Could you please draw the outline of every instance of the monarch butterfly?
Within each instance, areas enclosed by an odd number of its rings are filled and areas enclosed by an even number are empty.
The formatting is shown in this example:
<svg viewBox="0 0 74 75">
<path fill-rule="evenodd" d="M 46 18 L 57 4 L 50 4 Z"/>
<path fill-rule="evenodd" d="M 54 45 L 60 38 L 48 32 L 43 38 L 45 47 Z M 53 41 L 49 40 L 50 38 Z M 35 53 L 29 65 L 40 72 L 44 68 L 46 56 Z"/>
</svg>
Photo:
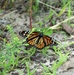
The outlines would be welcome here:
<svg viewBox="0 0 74 75">
<path fill-rule="evenodd" d="M 28 32 L 23 31 L 19 33 L 22 37 L 28 36 L 27 37 L 27 39 L 26 40 L 28 44 L 34 46 L 39 49 L 41 49 L 45 47 L 46 46 L 51 45 L 49 44 L 54 44 L 56 42 L 53 42 L 52 38 L 46 35 L 42 35 L 44 34 L 42 32 L 38 32 L 37 30 L 37 32 L 33 32 L 30 34 L 28 34 Z"/>
</svg>

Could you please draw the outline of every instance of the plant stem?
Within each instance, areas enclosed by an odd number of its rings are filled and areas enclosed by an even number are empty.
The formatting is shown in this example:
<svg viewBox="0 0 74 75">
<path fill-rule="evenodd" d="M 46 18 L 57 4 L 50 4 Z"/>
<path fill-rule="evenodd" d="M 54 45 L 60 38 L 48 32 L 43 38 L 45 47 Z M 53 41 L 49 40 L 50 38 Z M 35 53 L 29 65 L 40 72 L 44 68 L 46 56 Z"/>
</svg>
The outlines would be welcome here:
<svg viewBox="0 0 74 75">
<path fill-rule="evenodd" d="M 30 14 L 30 29 L 32 29 L 32 0 L 30 0 L 30 10 L 29 8 Z"/>
</svg>

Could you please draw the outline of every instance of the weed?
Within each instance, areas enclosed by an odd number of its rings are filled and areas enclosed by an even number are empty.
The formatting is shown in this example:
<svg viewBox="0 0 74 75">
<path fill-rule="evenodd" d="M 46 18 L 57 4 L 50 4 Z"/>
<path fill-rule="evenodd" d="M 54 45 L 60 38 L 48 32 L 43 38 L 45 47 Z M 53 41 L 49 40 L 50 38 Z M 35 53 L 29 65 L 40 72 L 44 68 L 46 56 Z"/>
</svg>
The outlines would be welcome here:
<svg viewBox="0 0 74 75">
<path fill-rule="evenodd" d="M 60 58 L 55 61 L 54 62 L 51 67 L 47 67 L 42 63 L 41 63 L 43 67 L 44 71 L 43 69 L 42 75 L 56 75 L 57 70 L 65 61 L 66 63 L 67 58 L 68 60 L 68 56 L 70 53 L 69 52 L 65 54 L 64 54 L 59 50 L 57 50 L 54 46 L 55 52 L 59 57 Z"/>
</svg>

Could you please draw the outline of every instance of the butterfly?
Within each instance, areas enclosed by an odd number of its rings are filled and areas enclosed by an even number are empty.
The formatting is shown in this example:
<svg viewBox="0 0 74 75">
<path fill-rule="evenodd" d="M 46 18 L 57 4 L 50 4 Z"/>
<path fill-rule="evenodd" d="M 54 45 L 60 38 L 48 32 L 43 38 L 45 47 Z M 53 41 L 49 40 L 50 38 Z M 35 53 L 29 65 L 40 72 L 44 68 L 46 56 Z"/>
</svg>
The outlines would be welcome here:
<svg viewBox="0 0 74 75">
<path fill-rule="evenodd" d="M 47 46 L 55 43 L 52 38 L 46 35 L 45 35 L 41 32 L 35 31 L 30 34 L 27 32 L 23 31 L 18 33 L 23 37 L 25 37 L 26 35 L 27 39 L 26 40 L 28 44 L 34 46 L 39 49 L 42 49 Z"/>
</svg>

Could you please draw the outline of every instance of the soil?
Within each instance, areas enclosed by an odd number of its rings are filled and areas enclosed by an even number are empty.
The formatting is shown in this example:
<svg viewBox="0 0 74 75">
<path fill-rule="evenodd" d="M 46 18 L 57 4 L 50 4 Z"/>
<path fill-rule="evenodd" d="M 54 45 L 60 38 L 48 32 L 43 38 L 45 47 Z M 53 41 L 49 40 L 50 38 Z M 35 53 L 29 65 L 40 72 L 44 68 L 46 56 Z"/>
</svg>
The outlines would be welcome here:
<svg viewBox="0 0 74 75">
<path fill-rule="evenodd" d="M 2 12 L 0 12 L 0 30 L 1 34 L 0 32 L 0 37 L 3 37 L 1 38 L 0 39 L 0 49 L 2 49 L 3 42 L 2 39 L 3 38 L 6 38 L 9 42 L 11 39 L 10 35 L 6 28 L 7 25 L 11 25 L 13 28 L 14 33 L 15 33 L 20 40 L 24 40 L 23 39 L 19 34 L 19 32 L 24 30 L 29 31 L 30 31 L 29 24 L 30 26 L 29 18 L 29 14 L 26 10 L 23 12 L 21 11 L 25 9 L 23 8 L 27 8 L 25 6 L 21 6 L 22 9 L 20 10 L 18 10 L 16 6 L 18 6 L 19 8 L 20 4 L 20 3 L 16 5 L 14 9 L 13 7 L 12 10 L 8 9 L 9 10 L 2 10 Z M 50 67 L 51 67 L 53 63 L 57 58 L 56 54 L 55 56 L 53 49 L 52 51 L 52 47 L 51 49 L 48 49 L 48 51 L 47 55 L 45 55 L 39 52 L 37 52 L 35 56 L 32 57 L 33 61 L 29 62 L 30 69 L 31 71 L 35 68 L 37 68 L 36 73 L 33 75 L 42 75 L 41 73 L 43 69 L 42 65 L 40 64 L 42 63 L 47 66 Z M 58 19 L 56 15 L 53 15 L 52 20 L 50 19 L 46 20 L 46 21 L 44 20 L 47 15 L 48 17 L 49 13 L 50 12 L 46 11 L 42 12 L 42 9 L 38 14 L 37 13 L 33 19 L 32 23 L 34 28 L 41 26 L 36 24 L 39 22 L 43 22 L 43 27 L 48 27 L 53 26 L 53 25 L 51 21 L 54 20 L 56 24 L 58 23 L 67 17 L 66 14 L 63 15 L 59 18 Z M 67 61 L 61 66 L 60 67 L 57 71 L 57 75 L 74 75 L 74 44 L 70 45 L 66 47 L 67 51 L 70 51 L 71 52 L 69 56 Z M 61 42 L 61 48 L 66 44 L 71 43 L 69 42 L 74 42 L 74 35 L 73 37 L 67 34 L 66 33 L 65 31 L 61 30 L 56 30 L 56 32 L 55 30 L 51 36 L 53 38 L 59 42 L 60 44 Z M 26 69 L 25 66 L 26 65 L 19 64 L 21 65 L 9 73 L 6 74 L 9 75 L 27 75 L 26 71 L 24 70 Z M 52 25 L 50 25 L 51 23 Z M 63 50 L 62 48 L 61 50 Z M 59 48 L 59 45 L 58 46 Z"/>
</svg>

